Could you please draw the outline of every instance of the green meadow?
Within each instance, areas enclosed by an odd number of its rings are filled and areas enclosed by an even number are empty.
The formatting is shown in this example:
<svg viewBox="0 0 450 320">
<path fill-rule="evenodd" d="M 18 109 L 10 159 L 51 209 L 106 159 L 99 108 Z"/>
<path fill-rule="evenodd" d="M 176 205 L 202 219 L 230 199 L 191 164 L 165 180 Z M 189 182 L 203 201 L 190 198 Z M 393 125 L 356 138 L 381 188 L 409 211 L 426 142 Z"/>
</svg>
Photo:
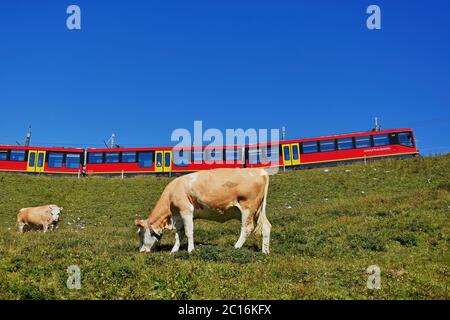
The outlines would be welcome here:
<svg viewBox="0 0 450 320">
<path fill-rule="evenodd" d="M 179 253 L 172 255 L 170 251 L 174 241 L 174 231 L 166 231 L 159 246 L 147 254 L 138 253 L 138 239 L 133 221 L 138 217 L 145 218 L 168 182 L 174 178 L 152 176 L 121 178 L 93 177 L 89 178 L 55 177 L 0 174 L 0 299 L 450 299 L 450 155 L 402 160 L 387 160 L 333 167 L 281 172 L 271 177 L 266 213 L 272 225 L 270 256 L 261 254 L 261 238 L 252 235 L 241 250 L 232 248 L 239 235 L 239 221 L 230 221 L 223 224 L 196 220 L 194 235 L 196 250 L 187 255 L 185 239 Z M 52 232 L 31 231 L 19 235 L 15 228 L 16 214 L 20 208 L 40 205 L 54 203 L 64 207 L 59 228 Z M 80 290 L 67 288 L 67 267 L 77 264 L 81 271 L 81 286 Z M 381 289 L 367 289 L 368 270 L 372 264 L 380 268 Z"/>
</svg>

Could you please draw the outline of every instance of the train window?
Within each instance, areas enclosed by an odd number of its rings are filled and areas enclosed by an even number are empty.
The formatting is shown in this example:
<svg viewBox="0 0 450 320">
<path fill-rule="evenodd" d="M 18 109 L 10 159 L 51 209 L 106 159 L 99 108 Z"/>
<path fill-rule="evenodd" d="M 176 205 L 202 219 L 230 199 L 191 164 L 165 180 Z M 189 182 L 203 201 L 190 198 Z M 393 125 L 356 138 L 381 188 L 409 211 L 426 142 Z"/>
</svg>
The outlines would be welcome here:
<svg viewBox="0 0 450 320">
<path fill-rule="evenodd" d="M 147 168 L 153 166 L 153 152 L 140 152 L 138 155 L 138 161 L 139 167 Z M 162 159 L 159 159 L 160 163 L 162 162 Z M 158 153 L 159 156 L 162 154 Z"/>
<path fill-rule="evenodd" d="M 397 133 L 390 133 L 389 136 L 389 144 L 398 144 L 399 142 Z"/>
<path fill-rule="evenodd" d="M 414 145 L 412 137 L 412 133 L 410 132 L 404 132 L 398 134 L 398 138 L 399 144 L 410 147 L 414 147 Z"/>
<path fill-rule="evenodd" d="M 205 161 L 212 162 L 216 162 L 214 161 L 218 160 L 220 161 L 223 157 L 220 156 L 220 150 L 216 150 L 217 147 L 213 146 L 209 146 L 204 149 L 204 157 Z"/>
<path fill-rule="evenodd" d="M 336 150 L 335 145 L 335 140 L 321 140 L 320 142 L 319 140 L 320 146 L 320 151 L 324 152 L 328 151 L 332 151 Z"/>
<path fill-rule="evenodd" d="M 158 152 L 157 154 L 156 152 L 156 166 L 158 167 L 162 167 L 163 165 L 162 161 L 162 157 L 163 153 L 162 152 Z"/>
<path fill-rule="evenodd" d="M 50 152 L 48 155 L 48 164 L 49 168 L 62 168 L 63 162 L 63 153 L 58 153 Z"/>
<path fill-rule="evenodd" d="M 25 161 L 25 157 L 26 151 L 24 150 L 11 150 L 10 155 L 10 160 L 15 161 Z"/>
<path fill-rule="evenodd" d="M 379 134 L 377 135 L 373 135 L 374 146 L 382 146 L 389 145 L 389 136 L 386 134 Z"/>
<path fill-rule="evenodd" d="M 310 142 L 303 142 L 302 145 L 302 153 L 306 153 L 305 154 L 309 153 L 313 153 L 318 152 L 318 150 L 317 141 L 312 141 Z"/>
<path fill-rule="evenodd" d="M 136 152 L 123 152 L 122 155 L 122 162 L 125 163 L 132 163 L 136 162 Z"/>
<path fill-rule="evenodd" d="M 258 158 L 259 163 L 265 164 L 271 161 L 269 159 L 271 158 L 270 153 L 271 155 L 270 146 L 268 151 L 268 147 L 262 146 L 261 148 L 260 146 L 258 157 L 259 155 L 259 160 Z"/>
<path fill-rule="evenodd" d="M 249 151 L 248 156 L 249 154 L 249 158 L 248 160 L 250 164 L 257 164 L 258 162 L 258 149 L 256 148 L 250 148 Z"/>
<path fill-rule="evenodd" d="M 338 146 L 338 150 L 345 150 L 352 149 L 353 147 L 353 143 L 352 138 L 339 138 L 341 139 L 337 139 Z"/>
<path fill-rule="evenodd" d="M 356 148 L 362 148 L 369 147 L 371 146 L 370 137 L 371 136 L 358 136 L 360 137 L 355 137 L 355 140 Z"/>
<path fill-rule="evenodd" d="M 293 160 L 297 160 L 299 159 L 298 146 L 296 145 L 292 145 L 292 156 Z"/>
<path fill-rule="evenodd" d="M 103 163 L 103 153 L 101 152 L 93 152 L 88 154 L 88 163 L 93 164 L 98 164 Z"/>
<path fill-rule="evenodd" d="M 165 152 L 164 155 L 164 166 L 166 167 L 170 167 L 171 165 L 171 153 L 169 152 Z"/>
<path fill-rule="evenodd" d="M 241 148 L 230 148 L 225 150 L 227 151 L 225 152 L 226 156 L 226 161 L 233 161 L 231 162 L 237 161 L 241 161 L 242 159 L 242 157 Z"/>
<path fill-rule="evenodd" d="M 289 161 L 291 160 L 290 149 L 288 145 L 284 145 L 286 146 L 283 146 L 284 160 Z"/>
<path fill-rule="evenodd" d="M 4 160 L 8 160 L 7 159 L 8 150 L 0 150 L 0 161 Z"/>
<path fill-rule="evenodd" d="M 37 165 L 38 167 L 42 167 L 44 163 L 45 158 L 45 154 L 43 153 L 39 153 L 38 156 L 38 161 Z"/>
<path fill-rule="evenodd" d="M 66 168 L 72 169 L 76 169 L 79 168 L 81 160 L 81 155 L 79 154 L 70 154 L 70 153 L 66 155 Z"/>
<path fill-rule="evenodd" d="M 28 166 L 33 167 L 35 166 L 35 163 L 36 153 L 34 152 L 30 154 L 28 162 Z"/>
<path fill-rule="evenodd" d="M 119 163 L 119 152 L 108 152 L 106 153 L 105 154 L 105 163 Z"/>
<path fill-rule="evenodd" d="M 191 153 L 190 151 L 189 153 L 190 148 L 187 148 L 185 149 L 174 150 L 172 151 L 173 155 L 173 161 L 174 165 L 179 166 L 185 166 L 189 165 L 190 161 L 189 156 Z"/>
<path fill-rule="evenodd" d="M 261 147 L 259 155 L 260 159 L 259 160 L 260 163 L 265 164 L 269 163 L 273 161 L 278 161 L 278 147 L 274 145 L 275 146 L 267 146 Z M 273 147 L 273 151 L 272 149 Z"/>
<path fill-rule="evenodd" d="M 225 149 L 224 156 L 224 160 L 226 161 L 233 162 L 234 160 L 234 149 L 230 148 L 226 148 L 228 149 Z"/>
<path fill-rule="evenodd" d="M 201 163 L 203 160 L 203 150 L 197 149 L 193 150 L 192 151 L 192 162 L 197 163 Z"/>
</svg>

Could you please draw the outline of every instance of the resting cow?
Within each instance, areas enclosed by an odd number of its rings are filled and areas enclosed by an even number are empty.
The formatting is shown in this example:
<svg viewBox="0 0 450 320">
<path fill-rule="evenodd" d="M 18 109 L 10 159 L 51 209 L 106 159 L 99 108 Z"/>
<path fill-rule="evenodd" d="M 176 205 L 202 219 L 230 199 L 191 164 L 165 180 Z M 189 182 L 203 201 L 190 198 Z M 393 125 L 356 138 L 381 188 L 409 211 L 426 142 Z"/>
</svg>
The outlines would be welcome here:
<svg viewBox="0 0 450 320">
<path fill-rule="evenodd" d="M 25 225 L 32 227 L 38 227 L 42 226 L 44 233 L 49 229 L 53 230 L 59 221 L 59 216 L 63 208 L 56 205 L 50 204 L 52 205 L 39 206 L 41 207 L 22 208 L 17 214 L 17 224 L 18 232 L 23 233 Z"/>
<path fill-rule="evenodd" d="M 176 229 L 175 242 L 172 253 L 177 252 L 184 233 L 188 241 L 188 252 L 194 251 L 193 229 L 194 231 L 193 219 L 203 219 L 223 222 L 233 219 L 241 220 L 241 234 L 234 247 L 240 249 L 252 231 L 258 234 L 262 234 L 263 241 L 262 246 L 262 253 L 269 253 L 269 246 L 271 225 L 266 216 L 266 204 L 269 182 L 269 175 L 262 169 L 250 168 L 242 169 L 217 169 L 197 172 L 179 177 L 170 182 L 166 187 L 147 220 L 135 220 L 135 224 L 139 227 L 140 245 L 140 252 L 149 252 L 153 245 L 160 240 L 164 229 Z"/>
</svg>

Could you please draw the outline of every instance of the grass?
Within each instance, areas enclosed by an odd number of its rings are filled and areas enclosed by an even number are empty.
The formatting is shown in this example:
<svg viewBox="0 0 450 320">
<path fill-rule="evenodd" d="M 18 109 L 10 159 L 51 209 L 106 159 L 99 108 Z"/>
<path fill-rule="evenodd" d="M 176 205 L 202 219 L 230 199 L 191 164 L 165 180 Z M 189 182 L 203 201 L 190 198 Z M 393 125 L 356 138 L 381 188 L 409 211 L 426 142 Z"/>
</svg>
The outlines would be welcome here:
<svg viewBox="0 0 450 320">
<path fill-rule="evenodd" d="M 159 247 L 149 254 L 137 253 L 138 241 L 133 219 L 146 216 L 170 178 L 166 177 L 102 178 L 88 178 L 82 179 L 0 174 L 0 299 L 449 299 L 450 259 L 449 251 L 450 233 L 450 155 L 404 160 L 390 160 L 328 168 L 328 173 L 323 168 L 285 172 L 271 177 L 268 202 L 268 217 L 272 224 L 271 255 L 260 254 L 261 239 L 251 236 L 240 251 L 232 248 L 239 235 L 239 221 L 230 221 L 224 224 L 196 220 L 195 231 L 196 252 L 188 255 L 185 241 L 180 252 L 173 256 L 169 252 L 174 240 L 174 233 L 166 231 Z M 55 203 L 65 207 L 59 229 L 45 234 L 37 230 L 20 235 L 15 232 L 15 215 L 21 207 Z M 366 285 L 368 276 L 366 270 L 369 265 L 378 265 L 381 270 L 381 290 L 369 290 Z M 69 265 L 78 265 L 81 270 L 81 290 L 69 290 L 66 286 Z"/>
</svg>

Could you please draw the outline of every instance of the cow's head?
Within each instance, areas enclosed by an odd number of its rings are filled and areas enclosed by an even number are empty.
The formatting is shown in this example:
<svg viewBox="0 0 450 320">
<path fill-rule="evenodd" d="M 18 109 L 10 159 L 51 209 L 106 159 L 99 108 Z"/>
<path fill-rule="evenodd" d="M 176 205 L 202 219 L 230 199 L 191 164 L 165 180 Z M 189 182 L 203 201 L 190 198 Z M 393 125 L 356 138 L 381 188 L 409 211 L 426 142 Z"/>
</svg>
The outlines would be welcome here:
<svg viewBox="0 0 450 320">
<path fill-rule="evenodd" d="M 151 248 L 153 247 L 155 243 L 161 239 L 161 235 L 155 232 L 151 225 L 149 224 L 147 220 L 137 220 L 139 219 L 135 220 L 135 225 L 139 227 L 138 228 L 137 234 L 138 232 L 140 242 L 139 247 L 139 251 L 142 252 L 150 252 Z"/>
<path fill-rule="evenodd" d="M 51 211 L 52 219 L 54 222 L 58 222 L 60 218 L 60 213 L 62 212 L 63 208 L 63 207 L 54 206 L 50 206 Z"/>
</svg>

